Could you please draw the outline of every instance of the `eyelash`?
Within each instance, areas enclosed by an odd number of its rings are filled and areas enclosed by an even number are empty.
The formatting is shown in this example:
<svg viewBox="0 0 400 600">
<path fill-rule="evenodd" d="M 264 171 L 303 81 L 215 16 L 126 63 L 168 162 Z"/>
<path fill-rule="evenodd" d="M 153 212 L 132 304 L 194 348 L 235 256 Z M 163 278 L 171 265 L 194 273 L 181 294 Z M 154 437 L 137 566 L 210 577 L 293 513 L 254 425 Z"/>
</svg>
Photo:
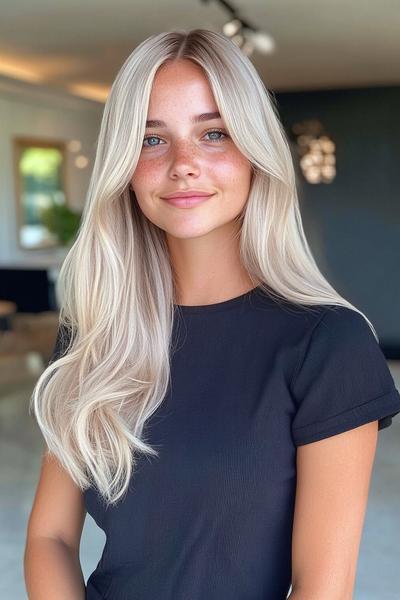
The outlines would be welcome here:
<svg viewBox="0 0 400 600">
<path fill-rule="evenodd" d="M 212 129 L 205 132 L 204 135 L 208 135 L 207 134 L 216 132 L 221 133 L 226 137 L 224 138 L 229 138 L 229 135 L 222 130 L 220 129 Z M 148 140 L 146 139 L 152 138 L 163 139 L 158 136 L 154 134 L 148 134 L 148 135 L 144 137 L 143 141 Z M 225 141 L 222 139 L 219 139 L 215 140 L 208 140 L 215 143 Z M 157 145 L 151 146 L 143 146 L 144 148 L 155 147 L 159 146 L 158 143 Z"/>
</svg>

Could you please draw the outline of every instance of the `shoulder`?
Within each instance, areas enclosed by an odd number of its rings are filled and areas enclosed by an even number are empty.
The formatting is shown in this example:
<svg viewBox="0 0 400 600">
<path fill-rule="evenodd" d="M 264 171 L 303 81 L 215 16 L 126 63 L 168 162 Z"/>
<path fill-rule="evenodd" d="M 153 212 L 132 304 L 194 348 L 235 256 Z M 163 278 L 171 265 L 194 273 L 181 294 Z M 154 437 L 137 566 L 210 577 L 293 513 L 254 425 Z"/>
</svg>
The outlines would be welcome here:
<svg viewBox="0 0 400 600">
<path fill-rule="evenodd" d="M 322 366 L 323 362 L 330 361 L 333 366 L 334 362 L 337 369 L 348 367 L 355 362 L 372 355 L 374 359 L 382 362 L 384 358 L 376 338 L 366 318 L 354 309 L 341 305 L 324 305 L 305 333 L 297 367 L 293 375 L 293 382 L 301 370 L 305 371 L 315 365 Z"/>
<path fill-rule="evenodd" d="M 351 308 L 345 306 L 329 305 L 324 307 L 319 317 L 311 329 L 310 342 L 329 344 L 331 349 L 336 346 L 347 346 L 360 350 L 363 345 L 378 344 L 378 341 L 366 317 L 362 314 Z"/>
<path fill-rule="evenodd" d="M 283 344 L 289 344 L 300 354 L 305 352 L 309 344 L 317 340 L 342 343 L 346 340 L 361 338 L 370 340 L 375 338 L 367 318 L 355 308 L 331 303 L 327 304 L 302 304 L 282 297 L 277 294 L 263 290 L 258 290 L 251 299 L 251 305 L 254 310 L 258 324 L 267 329 L 270 337 L 274 331 Z"/>
<path fill-rule="evenodd" d="M 266 321 L 269 325 L 272 318 L 282 331 L 287 329 L 297 335 L 303 336 L 310 332 L 318 323 L 325 313 L 333 305 L 315 304 L 304 304 L 298 303 L 283 297 L 274 292 L 261 289 L 254 294 L 251 300 L 251 305 L 259 316 L 266 317 Z"/>
<path fill-rule="evenodd" d="M 367 319 L 363 314 L 352 308 L 341 305 L 325 305 L 323 308 L 320 321 L 320 328 L 334 331 L 346 334 L 348 333 L 349 329 L 353 332 L 359 331 L 363 332 L 368 331 L 372 331 Z"/>
<path fill-rule="evenodd" d="M 274 327 L 282 340 L 286 339 L 292 346 L 296 347 L 299 355 L 304 354 L 310 345 L 316 342 L 328 344 L 341 344 L 352 341 L 356 344 L 361 341 L 367 342 L 376 341 L 375 335 L 366 317 L 354 308 L 333 304 L 298 304 L 289 300 L 264 294 L 261 294 L 257 300 L 257 308 L 265 312 L 266 322 L 270 329 L 272 319 L 274 323 Z"/>
</svg>

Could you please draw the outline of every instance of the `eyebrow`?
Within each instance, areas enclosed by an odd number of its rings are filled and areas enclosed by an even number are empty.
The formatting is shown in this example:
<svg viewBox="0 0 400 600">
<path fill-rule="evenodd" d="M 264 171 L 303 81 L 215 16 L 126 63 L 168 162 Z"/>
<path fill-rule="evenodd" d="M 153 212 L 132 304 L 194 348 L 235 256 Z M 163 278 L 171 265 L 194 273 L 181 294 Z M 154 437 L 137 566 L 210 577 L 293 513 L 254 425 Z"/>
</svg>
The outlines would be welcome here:
<svg viewBox="0 0 400 600">
<path fill-rule="evenodd" d="M 217 111 L 215 112 L 203 113 L 199 115 L 196 115 L 190 119 L 193 124 L 216 119 L 221 119 L 221 114 Z M 161 127 L 167 127 L 167 125 L 164 121 L 160 120 L 146 120 L 146 128 L 150 127 L 154 128 Z"/>
</svg>

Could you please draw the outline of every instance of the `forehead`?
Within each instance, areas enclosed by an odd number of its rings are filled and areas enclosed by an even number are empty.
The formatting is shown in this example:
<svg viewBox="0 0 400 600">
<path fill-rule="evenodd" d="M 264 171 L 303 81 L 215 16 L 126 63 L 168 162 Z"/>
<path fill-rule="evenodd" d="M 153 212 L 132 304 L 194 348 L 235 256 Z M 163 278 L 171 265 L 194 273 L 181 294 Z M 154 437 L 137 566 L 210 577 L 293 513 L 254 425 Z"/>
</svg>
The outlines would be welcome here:
<svg viewBox="0 0 400 600">
<path fill-rule="evenodd" d="M 162 65 L 158 71 L 154 79 L 149 101 L 148 116 L 149 120 L 165 121 L 162 114 L 181 115 L 189 116 L 195 123 L 207 119 L 199 116 L 208 113 L 217 113 L 218 109 L 207 77 L 201 67 L 188 60 L 178 60 Z"/>
<path fill-rule="evenodd" d="M 198 115 L 192 115 L 190 118 L 190 122 L 194 124 L 200 123 L 212 120 L 221 119 L 221 116 L 218 110 L 213 112 L 202 113 Z M 146 127 L 167 127 L 167 123 L 165 121 L 158 119 L 148 119 L 146 122 Z"/>
<path fill-rule="evenodd" d="M 191 79 L 208 83 L 207 77 L 205 72 L 201 66 L 193 61 L 188 59 L 176 59 L 174 60 L 168 60 L 161 65 L 160 66 L 155 74 L 154 81 L 157 85 L 161 85 L 172 80 L 183 80 L 181 79 L 189 80 Z"/>
</svg>

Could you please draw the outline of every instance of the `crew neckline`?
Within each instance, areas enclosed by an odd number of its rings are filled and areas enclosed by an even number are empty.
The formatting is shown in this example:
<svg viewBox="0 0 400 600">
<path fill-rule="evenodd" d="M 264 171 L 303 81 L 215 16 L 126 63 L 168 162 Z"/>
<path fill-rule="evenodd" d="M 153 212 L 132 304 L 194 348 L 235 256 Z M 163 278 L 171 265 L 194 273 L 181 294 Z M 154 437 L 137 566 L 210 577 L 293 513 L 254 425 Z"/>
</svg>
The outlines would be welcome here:
<svg viewBox="0 0 400 600">
<path fill-rule="evenodd" d="M 257 290 L 261 289 L 261 285 L 257 285 L 257 286 L 246 292 L 235 297 L 226 300 L 221 302 L 203 305 L 186 305 L 174 304 L 174 309 L 179 309 L 180 312 L 186 313 L 190 313 L 207 312 L 219 310 L 224 310 L 237 305 L 241 303 L 245 298 L 253 296 Z"/>
</svg>

